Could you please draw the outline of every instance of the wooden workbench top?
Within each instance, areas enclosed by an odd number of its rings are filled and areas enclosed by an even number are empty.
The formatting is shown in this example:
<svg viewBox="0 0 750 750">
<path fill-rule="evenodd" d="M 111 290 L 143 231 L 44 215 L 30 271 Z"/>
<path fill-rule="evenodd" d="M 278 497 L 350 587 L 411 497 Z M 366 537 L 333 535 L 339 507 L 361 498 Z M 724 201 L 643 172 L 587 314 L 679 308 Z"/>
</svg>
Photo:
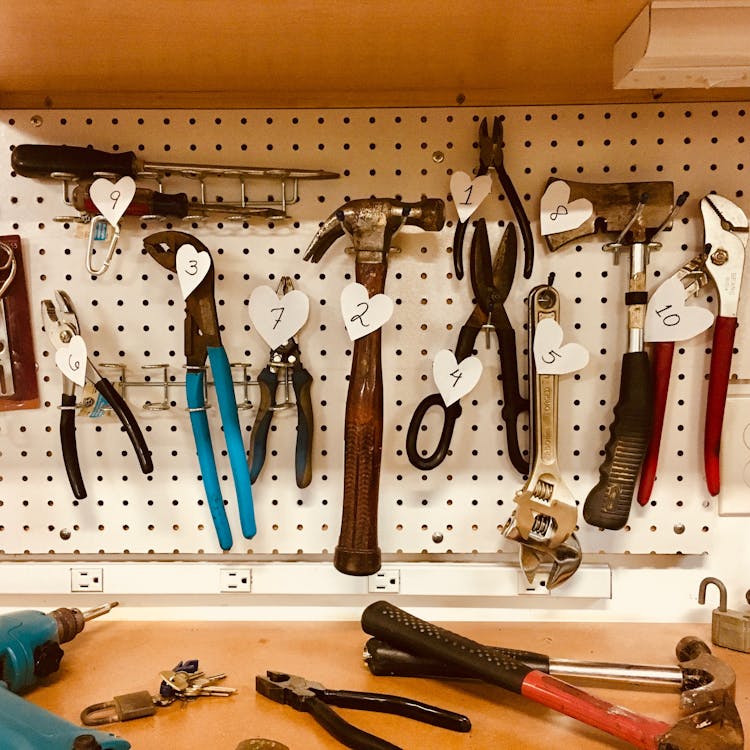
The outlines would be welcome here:
<svg viewBox="0 0 750 750">
<path fill-rule="evenodd" d="M 160 671 L 171 669 L 181 660 L 197 658 L 208 673 L 227 672 L 226 684 L 240 691 L 230 698 L 203 698 L 186 705 L 178 703 L 159 710 L 155 716 L 105 727 L 130 741 L 134 749 L 234 750 L 243 739 L 264 738 L 279 741 L 293 750 L 318 750 L 341 747 L 311 717 L 257 695 L 254 686 L 255 675 L 272 669 L 300 675 L 334 689 L 364 690 L 403 695 L 469 715 L 474 729 L 468 734 L 460 734 L 397 717 L 338 709 L 350 722 L 407 750 L 544 749 L 567 746 L 582 750 L 630 747 L 624 743 L 501 689 L 467 681 L 442 682 L 418 679 L 373 677 L 362 663 L 362 650 L 367 639 L 358 622 L 149 622 L 108 621 L 104 618 L 88 624 L 84 632 L 66 646 L 61 671 L 25 697 L 77 724 L 83 707 L 126 693 L 144 690 L 158 692 Z M 447 628 L 483 643 L 542 652 L 554 657 L 674 665 L 674 646 L 683 635 L 694 634 L 710 643 L 710 625 L 658 624 L 450 623 Z M 677 694 L 669 689 L 590 687 L 586 687 L 607 700 L 671 723 L 679 717 Z M 746 726 L 750 726 L 750 656 L 714 647 L 714 653 L 733 666 L 737 674 L 737 704 Z"/>
</svg>

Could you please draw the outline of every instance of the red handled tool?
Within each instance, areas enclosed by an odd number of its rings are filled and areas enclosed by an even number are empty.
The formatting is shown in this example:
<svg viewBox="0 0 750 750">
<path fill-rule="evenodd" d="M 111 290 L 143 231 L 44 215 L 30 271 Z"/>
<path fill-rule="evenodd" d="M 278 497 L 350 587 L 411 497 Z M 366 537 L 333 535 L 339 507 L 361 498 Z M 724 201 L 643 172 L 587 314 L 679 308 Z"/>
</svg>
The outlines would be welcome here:
<svg viewBox="0 0 750 750">
<path fill-rule="evenodd" d="M 720 466 L 719 462 L 722 427 L 737 323 L 737 314 L 748 234 L 748 220 L 743 211 L 728 199 L 717 195 L 708 195 L 700 201 L 704 224 L 704 251 L 683 265 L 671 278 L 677 278 L 683 285 L 686 297 L 696 294 L 705 285 L 712 282 L 718 294 L 718 315 L 715 321 L 709 379 L 704 438 L 704 462 L 707 488 L 712 496 L 718 495 L 720 487 Z M 668 391 L 674 345 L 673 341 L 657 341 L 653 345 L 654 421 L 651 438 L 642 469 L 638 493 L 638 503 L 645 506 L 650 498 L 655 478 Z"/>
</svg>

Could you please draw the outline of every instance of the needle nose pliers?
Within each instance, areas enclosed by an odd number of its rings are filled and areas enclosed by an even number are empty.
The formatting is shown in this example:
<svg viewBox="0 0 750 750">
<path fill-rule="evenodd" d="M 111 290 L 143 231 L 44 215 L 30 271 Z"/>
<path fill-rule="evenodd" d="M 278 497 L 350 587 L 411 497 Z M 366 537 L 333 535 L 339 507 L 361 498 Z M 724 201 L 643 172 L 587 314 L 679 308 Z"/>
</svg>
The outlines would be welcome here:
<svg viewBox="0 0 750 750">
<path fill-rule="evenodd" d="M 503 151 L 503 126 L 501 117 L 494 117 L 492 135 L 489 134 L 487 118 L 483 118 L 480 124 L 478 137 L 479 149 L 479 165 L 476 172 L 476 176 L 486 175 L 492 167 L 496 172 L 502 188 L 507 196 L 519 225 L 524 247 L 524 266 L 523 275 L 526 279 L 530 278 L 533 269 L 534 249 L 534 242 L 530 223 L 520 198 L 511 179 L 504 166 Z M 464 275 L 463 260 L 463 243 L 467 222 L 459 219 L 456 225 L 453 244 L 454 269 L 457 279 L 462 279 Z"/>
<path fill-rule="evenodd" d="M 118 417 L 127 433 L 134 448 L 143 474 L 149 474 L 154 470 L 151 455 L 139 426 L 129 407 L 109 380 L 101 375 L 88 357 L 85 362 L 70 363 L 85 368 L 86 377 L 106 400 Z M 78 499 L 84 499 L 87 495 L 79 464 L 76 441 L 75 414 L 76 403 L 75 382 L 64 375 L 61 402 L 60 435 L 65 467 L 74 496 Z M 47 299 L 42 300 L 42 310 L 43 328 L 56 351 L 67 347 L 73 338 L 81 334 L 77 317 L 71 298 L 64 291 L 56 290 L 54 301 Z"/>
<path fill-rule="evenodd" d="M 221 493 L 209 429 L 204 392 L 206 359 L 210 362 L 237 498 L 241 527 L 245 538 L 252 538 L 256 532 L 252 493 L 248 465 L 241 434 L 230 364 L 222 344 L 214 294 L 214 267 L 211 259 L 207 274 L 185 299 L 184 344 L 187 368 L 186 383 L 186 398 L 208 504 L 222 549 L 231 549 L 232 538 Z M 150 256 L 171 273 L 177 273 L 177 254 L 182 245 L 190 245 L 198 253 L 210 254 L 204 244 L 188 233 L 169 230 L 149 235 L 144 241 L 145 248 Z"/>
<path fill-rule="evenodd" d="M 313 682 L 299 676 L 268 670 L 265 676 L 256 675 L 256 691 L 275 702 L 292 706 L 296 710 L 310 713 L 327 732 L 346 746 L 355 750 L 400 750 L 397 746 L 350 724 L 328 706 L 379 712 L 397 715 L 455 731 L 470 732 L 471 722 L 466 716 L 403 697 L 386 694 L 328 689 L 318 682 Z"/>
</svg>

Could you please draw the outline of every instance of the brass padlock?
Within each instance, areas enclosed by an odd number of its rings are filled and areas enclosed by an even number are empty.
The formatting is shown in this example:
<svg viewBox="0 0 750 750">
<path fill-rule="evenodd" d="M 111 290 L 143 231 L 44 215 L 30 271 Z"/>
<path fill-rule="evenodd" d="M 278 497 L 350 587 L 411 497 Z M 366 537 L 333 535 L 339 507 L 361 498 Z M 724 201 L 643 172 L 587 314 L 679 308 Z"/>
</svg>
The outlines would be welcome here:
<svg viewBox="0 0 750 750">
<path fill-rule="evenodd" d="M 727 589 L 719 579 L 712 577 L 707 577 L 702 580 L 699 587 L 698 601 L 701 605 L 705 603 L 705 594 L 707 586 L 712 583 L 718 588 L 720 596 L 719 607 L 712 611 L 712 641 L 715 645 L 746 653 L 750 652 L 750 612 L 746 613 L 727 609 Z"/>
</svg>

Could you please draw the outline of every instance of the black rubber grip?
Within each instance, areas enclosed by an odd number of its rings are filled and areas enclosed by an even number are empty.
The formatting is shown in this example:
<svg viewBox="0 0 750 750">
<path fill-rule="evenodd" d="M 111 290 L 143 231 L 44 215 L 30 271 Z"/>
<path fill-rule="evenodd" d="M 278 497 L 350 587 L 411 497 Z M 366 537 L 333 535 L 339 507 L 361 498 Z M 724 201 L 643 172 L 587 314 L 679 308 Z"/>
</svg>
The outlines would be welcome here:
<svg viewBox="0 0 750 750">
<path fill-rule="evenodd" d="M 464 671 L 467 676 L 477 678 L 519 694 L 526 676 L 534 670 L 528 666 L 488 647 L 422 620 L 384 601 L 380 601 L 368 606 L 362 614 L 361 623 L 364 631 L 409 653 L 433 659 Z"/>
<path fill-rule="evenodd" d="M 453 243 L 453 251 L 454 269 L 457 280 L 462 280 L 464 276 L 463 257 L 463 245 L 466 228 L 468 222 L 464 221 L 458 220 L 456 226 Z"/>
<path fill-rule="evenodd" d="M 515 333 L 513 328 L 497 330 L 500 346 L 500 354 L 503 391 L 503 406 L 501 412 L 506 428 L 509 457 L 513 466 L 521 474 L 526 476 L 529 472 L 529 461 L 524 458 L 519 444 L 518 431 L 518 417 L 523 413 L 529 410 L 529 402 L 521 396 L 519 386 L 516 343 Z"/>
<path fill-rule="evenodd" d="M 151 209 L 150 213 L 154 215 L 183 218 L 189 214 L 189 201 L 186 193 L 166 194 L 154 190 L 148 207 Z"/>
<path fill-rule="evenodd" d="M 63 393 L 61 401 L 60 431 L 61 445 L 64 463 L 71 488 L 75 497 L 79 499 L 85 498 L 87 494 L 80 468 L 77 450 L 75 418 L 76 414 L 75 410 L 76 398 L 74 394 L 67 394 Z"/>
<path fill-rule="evenodd" d="M 419 403 L 412 417 L 407 431 L 406 444 L 407 455 L 412 465 L 421 470 L 430 470 L 438 466 L 446 457 L 449 449 L 456 421 L 463 412 L 459 400 L 447 407 L 441 394 L 437 393 L 428 396 Z M 417 442 L 422 423 L 427 412 L 432 407 L 442 408 L 444 415 L 444 422 L 437 445 L 433 453 L 423 457 L 418 450 Z"/>
<path fill-rule="evenodd" d="M 54 173 L 66 173 L 81 177 L 90 177 L 99 172 L 135 176 L 137 172 L 136 155 L 132 152 L 110 153 L 88 148 L 73 146 L 60 146 L 29 144 L 23 144 L 15 147 L 12 153 L 11 160 L 12 169 L 19 175 L 32 178 L 47 177 Z"/>
<path fill-rule="evenodd" d="M 599 469 L 600 481 L 588 494 L 583 509 L 583 516 L 587 523 L 595 527 L 612 530 L 620 529 L 627 523 L 637 479 L 647 450 L 651 432 L 653 412 L 653 394 L 649 360 L 647 352 L 630 352 L 623 356 L 619 396 L 610 430 L 610 437 L 605 449 L 605 458 Z"/>
<path fill-rule="evenodd" d="M 257 380 L 259 389 L 259 403 L 255 421 L 252 431 L 249 454 L 251 484 L 255 482 L 261 471 L 265 461 L 267 441 L 273 414 L 272 408 L 273 400 L 278 383 L 278 375 L 272 372 L 269 367 L 265 367 L 258 376 Z"/>
<path fill-rule="evenodd" d="M 376 638 L 370 638 L 366 645 L 366 663 L 371 673 L 377 676 L 394 676 L 427 678 L 460 679 L 473 677 L 461 669 L 432 659 L 418 656 L 406 652 Z M 505 656 L 522 662 L 533 669 L 549 673 L 549 657 L 538 653 L 519 650 L 487 647 L 499 656 Z"/>
<path fill-rule="evenodd" d="M 313 412 L 310 391 L 312 380 L 310 373 L 301 368 L 294 371 L 292 377 L 292 382 L 296 400 L 298 417 L 295 456 L 295 471 L 297 487 L 304 488 L 310 484 L 312 475 L 312 438 L 314 430 Z"/>
<path fill-rule="evenodd" d="M 304 707 L 330 735 L 347 747 L 357 750 L 401 750 L 399 747 L 365 731 L 358 728 L 346 721 L 329 707 L 322 699 L 316 698 L 306 700 Z"/>
<path fill-rule="evenodd" d="M 95 383 L 96 390 L 104 397 L 115 412 L 125 428 L 134 448 L 143 473 L 148 474 L 154 470 L 151 455 L 139 426 L 134 416 L 125 402 L 109 380 L 103 378 Z"/>
<path fill-rule="evenodd" d="M 328 704 L 347 709 L 362 710 L 396 715 L 454 731 L 467 732 L 471 729 L 470 720 L 466 716 L 415 700 L 401 696 L 379 693 L 339 690 L 314 689 L 315 694 Z"/>
</svg>

